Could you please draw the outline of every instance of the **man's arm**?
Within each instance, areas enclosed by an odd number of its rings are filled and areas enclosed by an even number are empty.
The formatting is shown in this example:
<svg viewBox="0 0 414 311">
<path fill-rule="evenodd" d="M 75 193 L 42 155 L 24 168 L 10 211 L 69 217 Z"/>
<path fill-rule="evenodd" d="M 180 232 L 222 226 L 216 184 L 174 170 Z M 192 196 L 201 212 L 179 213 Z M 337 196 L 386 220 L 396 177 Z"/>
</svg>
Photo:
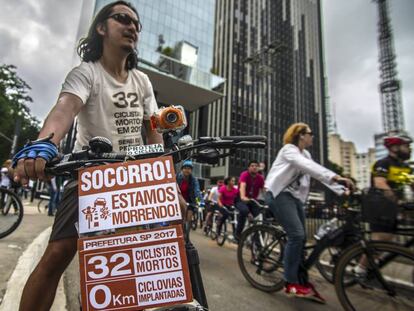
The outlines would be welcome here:
<svg viewBox="0 0 414 311">
<path fill-rule="evenodd" d="M 53 138 L 50 140 L 57 145 L 62 140 L 69 130 L 73 122 L 75 117 L 79 112 L 83 105 L 82 101 L 78 96 L 68 93 L 61 93 L 57 102 L 48 115 L 39 134 L 39 138 L 43 138 L 48 136 L 53 133 Z M 26 185 L 29 179 L 36 179 L 47 180 L 44 171 L 46 161 L 42 158 L 38 158 L 34 159 L 20 159 L 14 172 L 14 180 Z"/>
<path fill-rule="evenodd" d="M 384 196 L 393 201 L 397 201 L 398 199 L 395 194 L 391 187 L 389 185 L 386 178 L 384 177 L 377 176 L 373 178 L 373 187 L 379 189 L 384 190 Z"/>
<path fill-rule="evenodd" d="M 150 144 L 164 144 L 162 135 L 155 130 L 152 129 L 151 126 L 150 120 L 144 120 L 144 125 L 147 137 L 147 143 Z"/>
<path fill-rule="evenodd" d="M 222 194 L 220 191 L 219 194 L 217 204 L 220 206 L 218 207 L 223 207 L 222 200 Z"/>
<path fill-rule="evenodd" d="M 213 196 L 214 194 L 215 188 L 212 188 L 209 194 L 207 199 L 208 201 L 212 201 Z"/>
<path fill-rule="evenodd" d="M 246 195 L 246 182 L 240 182 L 239 191 L 240 195 L 240 199 L 243 201 L 248 202 L 250 200 Z"/>
<path fill-rule="evenodd" d="M 197 179 L 193 175 L 194 186 L 194 190 L 195 196 L 199 198 L 200 202 L 200 203 L 204 205 L 205 203 L 204 204 L 204 199 L 201 192 L 199 183 Z"/>
</svg>

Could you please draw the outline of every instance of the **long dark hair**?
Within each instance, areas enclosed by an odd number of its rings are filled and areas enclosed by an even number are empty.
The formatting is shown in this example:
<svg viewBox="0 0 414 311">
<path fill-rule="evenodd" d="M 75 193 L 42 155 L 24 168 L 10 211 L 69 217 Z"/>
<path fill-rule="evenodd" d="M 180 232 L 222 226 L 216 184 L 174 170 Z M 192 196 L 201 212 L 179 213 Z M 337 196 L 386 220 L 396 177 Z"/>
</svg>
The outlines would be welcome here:
<svg viewBox="0 0 414 311">
<path fill-rule="evenodd" d="M 117 5 L 123 5 L 128 7 L 135 12 L 139 21 L 139 15 L 137 11 L 134 6 L 130 3 L 125 1 L 117 1 L 108 4 L 101 9 L 97 14 L 94 19 L 89 29 L 88 34 L 86 38 L 82 38 L 79 43 L 77 48 L 77 52 L 81 59 L 85 62 L 94 62 L 98 60 L 102 56 L 103 52 L 103 40 L 101 35 L 97 31 L 97 25 L 106 22 L 106 21 L 112 12 L 112 8 Z M 126 67 L 127 70 L 139 67 L 138 66 L 138 52 L 136 48 L 127 56 Z"/>
</svg>

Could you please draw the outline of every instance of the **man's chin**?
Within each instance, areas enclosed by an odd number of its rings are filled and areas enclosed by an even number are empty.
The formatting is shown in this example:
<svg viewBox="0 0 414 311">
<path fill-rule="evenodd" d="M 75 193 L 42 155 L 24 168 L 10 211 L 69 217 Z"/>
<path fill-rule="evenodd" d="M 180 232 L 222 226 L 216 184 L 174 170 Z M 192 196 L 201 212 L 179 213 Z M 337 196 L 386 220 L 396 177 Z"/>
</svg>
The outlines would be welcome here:
<svg viewBox="0 0 414 311">
<path fill-rule="evenodd" d="M 134 46 L 128 45 L 123 45 L 122 48 L 124 51 L 128 53 L 128 54 L 133 52 L 134 50 Z"/>
</svg>

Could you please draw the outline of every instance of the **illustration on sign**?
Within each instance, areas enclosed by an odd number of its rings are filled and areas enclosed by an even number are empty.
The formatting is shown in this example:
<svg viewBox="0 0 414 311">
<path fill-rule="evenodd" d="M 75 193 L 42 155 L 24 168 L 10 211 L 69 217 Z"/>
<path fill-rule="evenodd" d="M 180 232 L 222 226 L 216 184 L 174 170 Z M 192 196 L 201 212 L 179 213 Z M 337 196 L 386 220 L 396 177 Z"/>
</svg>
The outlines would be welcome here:
<svg viewBox="0 0 414 311">
<path fill-rule="evenodd" d="M 89 168 L 79 171 L 79 232 L 84 233 L 117 228 L 178 220 L 182 218 L 181 211 L 179 206 L 177 186 L 171 157 L 161 157 L 161 158 L 127 162 Z"/>
<path fill-rule="evenodd" d="M 84 214 L 84 219 L 87 223 L 88 229 L 99 228 L 99 218 L 106 220 L 107 218 L 111 216 L 109 209 L 106 205 L 106 200 L 103 198 L 97 198 L 94 203 L 93 207 L 89 206 L 88 206 L 80 211 Z"/>
</svg>

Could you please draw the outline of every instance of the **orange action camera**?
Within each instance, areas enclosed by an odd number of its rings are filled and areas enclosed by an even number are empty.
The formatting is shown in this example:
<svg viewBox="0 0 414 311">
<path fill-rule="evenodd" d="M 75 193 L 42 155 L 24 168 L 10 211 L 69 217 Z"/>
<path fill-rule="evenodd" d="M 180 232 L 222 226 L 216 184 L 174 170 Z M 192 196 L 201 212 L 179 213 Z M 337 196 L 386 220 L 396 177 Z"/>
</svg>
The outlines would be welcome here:
<svg viewBox="0 0 414 311">
<path fill-rule="evenodd" d="M 178 131 L 183 129 L 187 126 L 187 122 L 183 106 L 168 106 L 170 107 L 165 107 L 158 110 L 151 118 L 151 125 L 153 130 L 157 129 L 156 130 L 161 133 L 166 132 L 172 130 L 176 130 Z"/>
</svg>

